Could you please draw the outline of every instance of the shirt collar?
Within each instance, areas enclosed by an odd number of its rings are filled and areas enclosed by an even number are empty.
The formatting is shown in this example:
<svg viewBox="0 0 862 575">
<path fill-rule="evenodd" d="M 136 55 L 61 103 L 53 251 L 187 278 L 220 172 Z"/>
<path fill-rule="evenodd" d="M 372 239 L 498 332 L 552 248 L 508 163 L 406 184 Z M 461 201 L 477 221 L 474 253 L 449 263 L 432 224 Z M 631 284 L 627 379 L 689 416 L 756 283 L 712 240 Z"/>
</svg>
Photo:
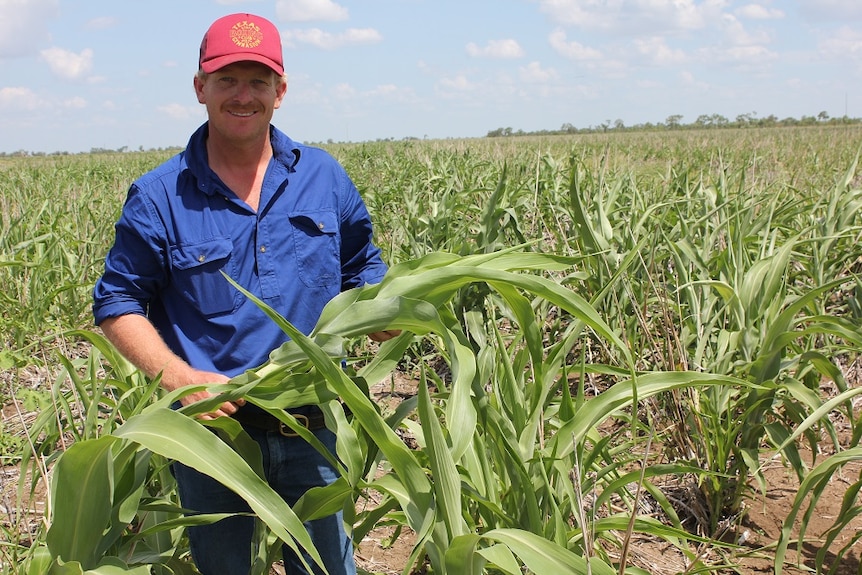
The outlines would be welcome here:
<svg viewBox="0 0 862 575">
<path fill-rule="evenodd" d="M 199 189 L 204 193 L 212 195 L 216 192 L 215 176 L 207 164 L 206 139 L 208 134 L 208 122 L 204 122 L 191 136 L 184 153 L 182 171 L 188 170 L 195 177 Z M 284 165 L 288 172 L 294 172 L 300 159 L 300 147 L 284 133 L 270 124 L 270 134 L 274 160 Z"/>
</svg>

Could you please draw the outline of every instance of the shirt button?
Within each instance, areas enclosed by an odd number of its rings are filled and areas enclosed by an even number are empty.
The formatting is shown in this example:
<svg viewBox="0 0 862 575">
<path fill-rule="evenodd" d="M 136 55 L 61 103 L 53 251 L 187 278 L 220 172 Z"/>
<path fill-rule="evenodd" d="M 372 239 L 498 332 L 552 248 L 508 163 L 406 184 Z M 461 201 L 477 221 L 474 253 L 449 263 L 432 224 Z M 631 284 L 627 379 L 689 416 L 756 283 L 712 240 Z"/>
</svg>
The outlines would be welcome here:
<svg viewBox="0 0 862 575">
<path fill-rule="evenodd" d="M 325 224 L 323 222 L 319 222 L 318 224 L 318 228 L 321 230 L 323 230 L 325 228 Z"/>
<path fill-rule="evenodd" d="M 266 251 L 266 247 L 263 245 L 260 246 L 260 251 L 261 253 L 265 253 Z"/>
<path fill-rule="evenodd" d="M 206 260 L 206 256 L 204 254 L 200 254 L 197 259 L 198 259 L 199 262 L 202 263 Z"/>
</svg>

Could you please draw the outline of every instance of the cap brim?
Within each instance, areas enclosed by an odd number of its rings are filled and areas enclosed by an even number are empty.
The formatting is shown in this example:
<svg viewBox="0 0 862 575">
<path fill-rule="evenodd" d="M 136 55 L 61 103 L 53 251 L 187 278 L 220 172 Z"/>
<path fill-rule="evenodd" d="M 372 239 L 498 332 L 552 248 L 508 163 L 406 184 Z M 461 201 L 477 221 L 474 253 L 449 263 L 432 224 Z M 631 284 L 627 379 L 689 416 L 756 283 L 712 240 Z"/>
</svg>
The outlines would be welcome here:
<svg viewBox="0 0 862 575">
<path fill-rule="evenodd" d="M 203 71 L 209 74 L 214 72 L 226 66 L 237 62 L 246 61 L 258 62 L 267 66 L 280 75 L 284 75 L 284 67 L 273 60 L 262 55 L 249 53 L 250 54 L 233 54 L 216 57 L 201 63 L 200 66 Z"/>
</svg>

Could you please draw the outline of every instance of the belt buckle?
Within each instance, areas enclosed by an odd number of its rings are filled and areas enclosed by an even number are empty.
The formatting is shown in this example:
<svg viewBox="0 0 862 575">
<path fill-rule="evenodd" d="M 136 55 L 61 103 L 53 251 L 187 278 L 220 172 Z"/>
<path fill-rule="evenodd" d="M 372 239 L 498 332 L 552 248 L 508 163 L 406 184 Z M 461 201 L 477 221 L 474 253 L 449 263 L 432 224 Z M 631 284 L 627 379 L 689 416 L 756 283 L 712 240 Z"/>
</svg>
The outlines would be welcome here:
<svg viewBox="0 0 862 575">
<path fill-rule="evenodd" d="M 297 433 L 286 424 L 283 422 L 279 421 L 279 426 L 278 428 L 279 432 L 282 436 L 290 438 L 299 437 L 299 434 Z M 308 416 L 301 414 L 291 414 L 304 428 L 309 429 L 309 420 Z"/>
</svg>

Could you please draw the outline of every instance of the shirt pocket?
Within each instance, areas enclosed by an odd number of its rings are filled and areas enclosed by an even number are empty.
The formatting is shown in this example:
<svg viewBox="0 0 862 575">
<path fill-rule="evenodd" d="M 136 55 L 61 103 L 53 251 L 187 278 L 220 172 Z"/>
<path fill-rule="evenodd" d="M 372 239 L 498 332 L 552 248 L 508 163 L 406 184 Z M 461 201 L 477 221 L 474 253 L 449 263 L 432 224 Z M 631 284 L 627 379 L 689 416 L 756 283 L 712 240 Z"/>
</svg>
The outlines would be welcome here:
<svg viewBox="0 0 862 575">
<path fill-rule="evenodd" d="M 171 259 L 173 271 L 173 282 L 175 290 L 180 293 L 185 300 L 205 316 L 217 316 L 232 312 L 237 308 L 240 300 L 240 292 L 221 274 L 222 269 L 231 276 L 230 258 L 233 246 L 228 238 L 216 238 L 210 240 L 189 244 L 178 245 L 171 248 Z"/>
<path fill-rule="evenodd" d="M 323 210 L 291 213 L 289 217 L 292 225 L 298 276 L 306 287 L 318 287 L 340 285 L 341 274 L 338 219 L 335 212 Z"/>
</svg>

